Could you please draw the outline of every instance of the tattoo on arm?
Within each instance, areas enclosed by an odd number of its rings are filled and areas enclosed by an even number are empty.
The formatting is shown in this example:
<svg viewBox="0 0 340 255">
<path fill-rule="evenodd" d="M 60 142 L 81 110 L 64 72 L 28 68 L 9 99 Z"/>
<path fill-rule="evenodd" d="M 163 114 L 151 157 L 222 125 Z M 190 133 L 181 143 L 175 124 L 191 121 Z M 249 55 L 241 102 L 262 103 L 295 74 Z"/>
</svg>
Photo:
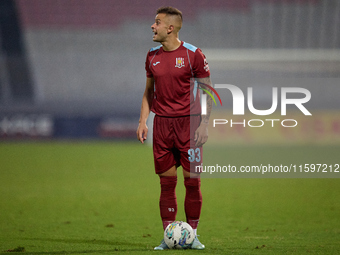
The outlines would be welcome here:
<svg viewBox="0 0 340 255">
<path fill-rule="evenodd" d="M 202 119 L 201 123 L 209 124 L 209 119 L 211 114 L 213 103 L 213 99 L 209 96 L 207 96 L 207 110 L 206 115 L 202 115 Z M 197 80 L 198 84 L 206 84 L 210 86 L 212 86 L 211 80 L 210 77 L 205 77 L 207 78 L 198 78 Z M 203 87 L 211 93 L 213 93 L 213 91 L 207 87 Z M 207 93 L 205 92 L 203 91 L 203 93 Z"/>
</svg>

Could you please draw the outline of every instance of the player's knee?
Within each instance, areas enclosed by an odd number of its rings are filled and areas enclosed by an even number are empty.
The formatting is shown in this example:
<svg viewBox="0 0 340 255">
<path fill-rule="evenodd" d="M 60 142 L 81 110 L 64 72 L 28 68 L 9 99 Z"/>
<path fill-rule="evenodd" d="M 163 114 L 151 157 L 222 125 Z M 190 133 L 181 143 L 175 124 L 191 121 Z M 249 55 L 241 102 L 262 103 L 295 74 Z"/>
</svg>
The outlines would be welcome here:
<svg viewBox="0 0 340 255">
<path fill-rule="evenodd" d="M 160 174 L 159 175 L 161 179 L 161 177 L 165 177 L 169 176 L 170 177 L 177 176 L 177 170 L 176 166 L 172 166 L 170 169 Z"/>
</svg>

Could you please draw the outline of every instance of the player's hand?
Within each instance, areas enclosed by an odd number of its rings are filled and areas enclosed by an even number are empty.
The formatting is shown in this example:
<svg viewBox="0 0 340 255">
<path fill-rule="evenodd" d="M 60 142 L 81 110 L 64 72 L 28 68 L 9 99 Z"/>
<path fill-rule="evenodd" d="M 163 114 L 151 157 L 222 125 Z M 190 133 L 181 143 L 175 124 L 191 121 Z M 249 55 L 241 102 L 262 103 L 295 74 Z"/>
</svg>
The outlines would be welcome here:
<svg viewBox="0 0 340 255">
<path fill-rule="evenodd" d="M 148 128 L 146 124 L 144 124 L 144 125 L 140 123 L 137 129 L 136 135 L 137 133 L 137 139 L 143 144 L 144 142 L 147 138 Z"/>
<path fill-rule="evenodd" d="M 196 142 L 195 146 L 198 147 L 202 146 L 207 141 L 208 137 L 208 124 L 202 123 L 200 125 L 195 132 L 194 137 L 195 142 Z"/>
</svg>

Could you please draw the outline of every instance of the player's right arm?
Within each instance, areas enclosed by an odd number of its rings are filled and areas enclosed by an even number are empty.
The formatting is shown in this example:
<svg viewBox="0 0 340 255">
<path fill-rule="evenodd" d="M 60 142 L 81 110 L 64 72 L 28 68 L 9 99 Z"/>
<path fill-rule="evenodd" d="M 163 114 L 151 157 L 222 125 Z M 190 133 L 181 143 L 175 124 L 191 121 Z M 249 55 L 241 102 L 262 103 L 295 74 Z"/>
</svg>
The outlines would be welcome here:
<svg viewBox="0 0 340 255">
<path fill-rule="evenodd" d="M 143 144 L 147 137 L 148 129 L 146 123 L 151 109 L 152 103 L 154 96 L 154 78 L 152 77 L 147 77 L 146 82 L 146 87 L 143 95 L 140 114 L 139 125 L 137 129 L 137 139 Z"/>
</svg>

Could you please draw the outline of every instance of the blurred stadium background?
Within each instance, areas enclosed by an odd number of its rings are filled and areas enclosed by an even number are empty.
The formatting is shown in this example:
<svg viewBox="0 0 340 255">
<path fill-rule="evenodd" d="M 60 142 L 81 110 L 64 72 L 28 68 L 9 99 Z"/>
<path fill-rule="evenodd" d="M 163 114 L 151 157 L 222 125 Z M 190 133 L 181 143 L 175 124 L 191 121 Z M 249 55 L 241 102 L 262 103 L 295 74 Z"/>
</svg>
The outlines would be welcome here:
<svg viewBox="0 0 340 255">
<path fill-rule="evenodd" d="M 211 69 L 213 83 L 235 84 L 245 92 L 247 87 L 253 87 L 255 107 L 267 109 L 271 104 L 271 88 L 286 86 L 307 88 L 313 96 L 307 107 L 314 114 L 307 121 L 305 117 L 300 126 L 288 134 L 279 128 L 270 141 L 298 141 L 305 143 L 319 141 L 340 142 L 340 34 L 340 2 L 336 0 L 234 0 L 160 1 L 76 0 L 0 0 L 0 140 L 27 138 L 134 138 L 139 116 L 140 105 L 145 83 L 144 61 L 148 49 L 156 45 L 152 40 L 151 28 L 157 7 L 171 5 L 180 9 L 184 16 L 184 24 L 179 38 L 200 47 L 206 55 Z M 244 133 L 238 129 L 233 134 L 233 141 L 238 143 L 263 140 L 263 134 Z M 227 107 L 231 109 L 231 95 L 221 92 Z"/>
</svg>

